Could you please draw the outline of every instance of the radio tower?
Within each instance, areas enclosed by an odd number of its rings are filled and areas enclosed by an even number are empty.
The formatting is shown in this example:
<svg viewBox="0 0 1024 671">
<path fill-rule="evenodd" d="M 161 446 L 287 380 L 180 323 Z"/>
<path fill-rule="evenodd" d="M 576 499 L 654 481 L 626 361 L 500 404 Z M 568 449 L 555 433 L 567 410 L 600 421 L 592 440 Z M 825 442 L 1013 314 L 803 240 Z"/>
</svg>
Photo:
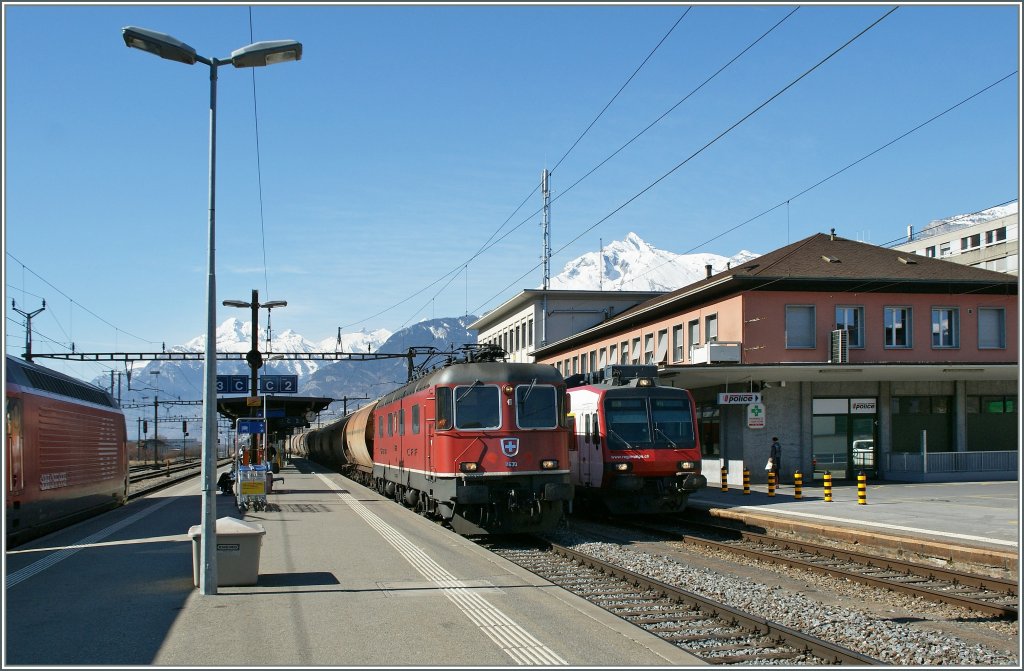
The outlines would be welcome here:
<svg viewBox="0 0 1024 671">
<path fill-rule="evenodd" d="M 546 322 L 548 307 L 548 292 L 550 280 L 550 208 L 549 171 L 545 168 L 542 173 L 542 197 L 543 201 L 542 218 L 543 240 L 542 260 L 543 264 L 543 300 L 542 305 L 543 311 L 541 323 L 541 345 L 547 345 Z"/>
</svg>

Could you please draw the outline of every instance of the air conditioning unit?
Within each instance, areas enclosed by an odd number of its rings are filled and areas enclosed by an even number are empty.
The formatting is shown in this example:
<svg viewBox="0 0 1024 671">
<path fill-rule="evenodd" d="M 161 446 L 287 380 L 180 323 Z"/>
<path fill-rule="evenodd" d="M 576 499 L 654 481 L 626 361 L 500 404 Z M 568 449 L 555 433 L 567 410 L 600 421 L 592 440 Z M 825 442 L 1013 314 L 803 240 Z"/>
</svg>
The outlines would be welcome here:
<svg viewBox="0 0 1024 671">
<path fill-rule="evenodd" d="M 841 330 L 833 330 L 831 333 L 831 354 L 830 363 L 849 363 L 849 332 L 844 329 Z"/>
</svg>

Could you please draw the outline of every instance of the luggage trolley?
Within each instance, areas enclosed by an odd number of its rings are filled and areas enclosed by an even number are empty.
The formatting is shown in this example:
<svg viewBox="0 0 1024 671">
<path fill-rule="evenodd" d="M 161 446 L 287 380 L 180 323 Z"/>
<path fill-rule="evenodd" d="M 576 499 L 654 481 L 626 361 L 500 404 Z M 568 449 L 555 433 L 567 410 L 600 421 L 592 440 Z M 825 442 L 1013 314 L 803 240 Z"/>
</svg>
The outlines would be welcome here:
<svg viewBox="0 0 1024 671">
<path fill-rule="evenodd" d="M 234 471 L 236 475 L 236 505 L 243 514 L 250 506 L 256 511 L 266 510 L 267 505 L 267 478 L 268 468 L 267 464 L 240 464 L 241 450 L 238 443 L 239 436 L 249 434 L 266 434 L 267 422 L 262 418 L 236 418 Z"/>
</svg>

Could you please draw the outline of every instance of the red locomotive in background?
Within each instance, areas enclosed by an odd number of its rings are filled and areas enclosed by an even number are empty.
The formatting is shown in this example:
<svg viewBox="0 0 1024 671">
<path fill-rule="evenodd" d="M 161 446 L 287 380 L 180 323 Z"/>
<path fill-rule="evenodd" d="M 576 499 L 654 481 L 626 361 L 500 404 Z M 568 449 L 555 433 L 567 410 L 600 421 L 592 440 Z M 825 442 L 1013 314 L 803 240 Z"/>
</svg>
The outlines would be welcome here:
<svg viewBox="0 0 1024 671">
<path fill-rule="evenodd" d="M 128 466 L 125 418 L 116 400 L 104 390 L 39 365 L 6 356 L 6 443 L 5 460 L 6 492 L 5 501 L 6 537 L 9 546 L 52 531 L 97 512 L 124 504 L 127 500 Z"/>
<path fill-rule="evenodd" d="M 657 368 L 653 366 L 628 366 L 614 365 L 591 374 L 570 376 L 567 381 L 573 416 L 575 438 L 570 447 L 570 469 L 577 502 L 615 514 L 639 514 L 677 512 L 685 509 L 689 494 L 707 485 L 701 471 L 701 454 L 694 401 L 688 390 L 657 386 Z"/>
<path fill-rule="evenodd" d="M 334 423 L 292 437 L 292 451 L 338 469 L 350 477 L 427 516 L 441 518 L 462 534 L 535 532 L 551 529 L 560 521 L 573 494 L 568 471 L 569 431 L 566 424 L 566 386 L 559 372 L 548 365 L 500 362 L 502 352 L 483 346 L 463 361 L 454 361 L 411 382 Z"/>
</svg>

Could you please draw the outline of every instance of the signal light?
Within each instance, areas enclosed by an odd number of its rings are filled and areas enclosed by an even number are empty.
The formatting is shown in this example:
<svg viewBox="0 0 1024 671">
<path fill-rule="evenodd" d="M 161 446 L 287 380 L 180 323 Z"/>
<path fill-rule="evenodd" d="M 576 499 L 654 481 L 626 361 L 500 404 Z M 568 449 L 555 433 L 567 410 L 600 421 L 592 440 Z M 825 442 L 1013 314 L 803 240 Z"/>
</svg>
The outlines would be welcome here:
<svg viewBox="0 0 1024 671">
<path fill-rule="evenodd" d="M 504 385 L 503 390 L 506 395 L 510 395 L 514 392 L 514 388 L 511 384 L 508 384 Z"/>
<path fill-rule="evenodd" d="M 678 468 L 682 470 L 693 470 L 695 465 L 694 466 L 694 462 L 688 461 L 679 461 L 678 464 Z"/>
<path fill-rule="evenodd" d="M 148 421 L 144 420 L 143 423 L 143 433 L 148 433 Z"/>
<path fill-rule="evenodd" d="M 479 468 L 478 462 L 460 462 L 460 470 L 465 473 L 477 472 Z"/>
<path fill-rule="evenodd" d="M 627 472 L 631 470 L 632 465 L 628 462 L 620 462 L 612 465 L 612 470 L 619 472 Z"/>
</svg>

